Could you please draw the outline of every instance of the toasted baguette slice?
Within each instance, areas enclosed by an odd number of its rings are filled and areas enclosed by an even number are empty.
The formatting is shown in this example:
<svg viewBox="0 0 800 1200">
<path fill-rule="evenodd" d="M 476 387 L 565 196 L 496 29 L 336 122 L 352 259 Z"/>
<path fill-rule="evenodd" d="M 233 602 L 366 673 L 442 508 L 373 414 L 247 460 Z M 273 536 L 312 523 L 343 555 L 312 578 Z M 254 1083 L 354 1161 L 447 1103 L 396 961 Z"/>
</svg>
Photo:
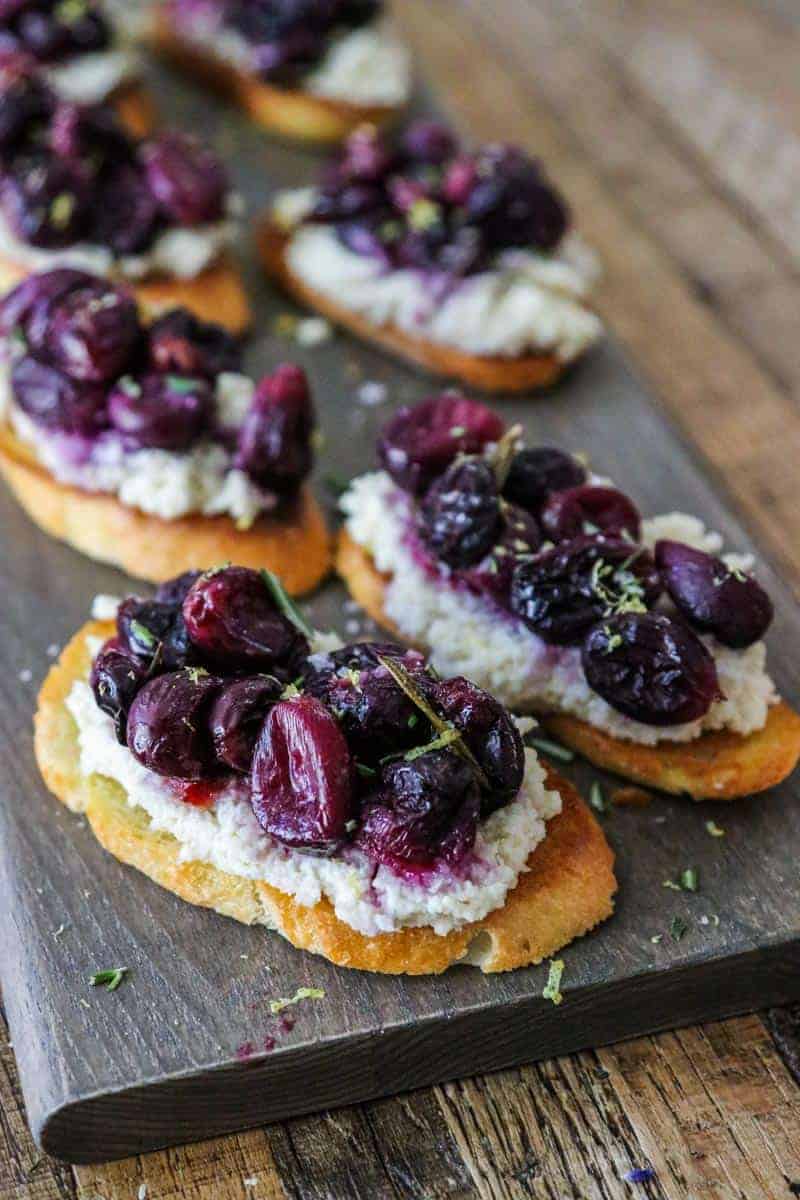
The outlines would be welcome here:
<svg viewBox="0 0 800 1200">
<path fill-rule="evenodd" d="M 227 561 L 254 568 L 267 568 L 279 576 L 290 594 L 302 594 L 314 588 L 331 568 L 330 540 L 324 517 L 309 488 L 304 487 L 295 502 L 282 506 L 278 514 L 259 518 L 250 529 L 239 530 L 228 516 L 193 516 L 167 521 L 124 505 L 113 495 L 89 492 L 57 482 L 38 462 L 33 454 L 7 427 L 0 427 L 0 470 L 23 508 L 41 529 L 94 559 L 119 566 L 133 577 L 157 582 L 190 569 L 205 569 Z"/>
<path fill-rule="evenodd" d="M 226 874 L 206 864 L 180 861 L 178 841 L 173 836 L 152 830 L 145 812 L 128 804 L 120 785 L 100 776 L 82 776 L 76 725 L 64 703 L 75 681 L 87 677 L 91 661 L 86 636 L 107 637 L 113 633 L 112 623 L 93 622 L 84 627 L 64 650 L 41 689 L 35 721 L 35 748 L 38 765 L 48 788 L 73 811 L 85 812 L 96 837 L 109 852 L 192 904 L 213 909 L 246 924 L 261 924 L 278 931 L 296 947 L 321 955 L 340 966 L 392 974 L 436 974 L 459 962 L 471 962 L 485 972 L 497 972 L 539 962 L 611 915 L 616 887 L 612 853 L 600 827 L 573 787 L 552 773 L 547 786 L 559 791 L 565 804 L 562 813 L 548 823 L 548 835 L 529 858 L 529 867 L 502 908 L 464 929 L 442 937 L 423 927 L 367 938 L 339 920 L 327 899 L 309 909 L 267 884 Z"/>
<path fill-rule="evenodd" d="M 143 138 L 152 132 L 156 124 L 156 110 L 151 95 L 139 80 L 133 80 L 122 84 L 110 95 L 109 99 L 126 130 L 138 138 Z"/>
<path fill-rule="evenodd" d="M 276 87 L 261 81 L 183 39 L 177 34 L 165 15 L 161 14 L 154 19 L 151 36 L 154 49 L 174 65 L 239 106 L 268 132 L 283 138 L 321 144 L 330 144 L 344 140 L 355 128 L 364 123 L 379 125 L 387 123 L 398 116 L 402 108 L 386 105 L 361 105 L 315 95 L 308 92 Z"/>
<path fill-rule="evenodd" d="M 705 799 L 731 800 L 769 790 L 789 776 L 800 761 L 800 715 L 783 702 L 771 708 L 765 728 L 747 736 L 725 731 L 708 732 L 690 743 L 662 743 L 652 746 L 620 740 L 569 714 L 537 714 L 543 726 L 555 737 L 599 767 L 655 789 L 700 800 Z M 340 533 L 335 565 L 354 599 L 379 624 L 402 640 L 408 640 L 383 612 L 383 597 L 389 579 L 377 571 L 369 555 L 345 532 Z"/>
<path fill-rule="evenodd" d="M 482 392 L 513 393 L 540 390 L 555 384 L 568 366 L 553 355 L 547 353 L 510 358 L 471 355 L 409 334 L 393 325 L 375 326 L 364 317 L 309 286 L 289 268 L 286 251 L 290 238 L 268 215 L 262 222 L 258 232 L 259 253 L 268 272 L 292 298 L 316 311 L 357 336 L 434 375 L 458 381 Z"/>
<path fill-rule="evenodd" d="M 174 307 L 186 307 L 202 320 L 221 324 L 237 335 L 245 333 L 252 323 L 252 314 L 239 271 L 226 255 L 194 278 L 187 280 L 158 277 L 129 283 L 130 288 L 152 319 Z M 25 265 L 0 254 L 0 294 L 4 294 L 33 272 Z"/>
</svg>

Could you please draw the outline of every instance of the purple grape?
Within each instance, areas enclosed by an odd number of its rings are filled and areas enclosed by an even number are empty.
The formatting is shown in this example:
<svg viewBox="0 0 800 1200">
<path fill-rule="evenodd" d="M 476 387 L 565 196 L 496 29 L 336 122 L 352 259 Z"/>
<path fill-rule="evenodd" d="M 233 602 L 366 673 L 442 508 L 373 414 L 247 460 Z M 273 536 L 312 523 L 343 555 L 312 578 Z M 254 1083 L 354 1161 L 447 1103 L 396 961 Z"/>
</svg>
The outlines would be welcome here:
<svg viewBox="0 0 800 1200">
<path fill-rule="evenodd" d="M 525 767 L 524 747 L 518 729 L 504 707 L 493 697 L 463 677 L 455 677 L 438 682 L 433 691 L 433 701 L 439 712 L 459 730 L 488 778 L 490 789 L 482 796 L 482 813 L 484 817 L 513 800 L 518 794 L 523 782 Z"/>
<path fill-rule="evenodd" d="M 466 206 L 479 178 L 478 167 L 474 156 L 463 155 L 454 159 L 447 167 L 442 186 L 442 195 L 447 202 L 458 207 Z"/>
<path fill-rule="evenodd" d="M 678 609 L 695 628 L 714 635 L 719 642 L 732 648 L 742 649 L 760 640 L 771 624 L 774 614 L 773 605 L 768 595 L 753 577 L 728 567 L 723 560 L 678 542 L 662 540 L 655 545 L 655 558 L 667 591 Z"/>
<path fill-rule="evenodd" d="M 378 442 L 378 456 L 381 464 L 399 486 L 415 495 L 423 495 L 438 476 L 442 474 L 459 454 L 479 454 L 488 444 L 499 441 L 506 429 L 501 418 L 485 405 L 467 398 L 457 391 L 446 391 L 412 407 L 402 407 L 383 429 Z"/>
<path fill-rule="evenodd" d="M 33 124 L 46 120 L 52 111 L 54 100 L 45 83 L 30 73 L 30 66 L 23 55 L 12 55 L 0 61 L 0 150 L 7 152 L 16 146 Z"/>
<path fill-rule="evenodd" d="M 310 656 L 304 664 L 303 675 L 303 688 L 327 704 L 331 690 L 339 678 L 346 678 L 352 673 L 365 671 L 369 672 L 380 666 L 380 658 L 399 659 L 404 667 L 411 673 L 417 673 L 423 670 L 425 665 L 424 657 L 416 651 L 406 649 L 394 643 L 357 642 L 345 646 L 335 651 Z"/>
<path fill-rule="evenodd" d="M 336 236 L 345 247 L 357 255 L 378 259 L 387 267 L 392 265 L 392 254 L 395 231 L 392 222 L 387 220 L 385 213 L 379 211 L 360 218 L 339 223 L 336 227 Z"/>
<path fill-rule="evenodd" d="M 240 372 L 242 365 L 241 341 L 220 325 L 200 320 L 187 309 L 175 309 L 156 320 L 147 331 L 150 365 L 159 372 L 199 376 L 214 379 L 223 372 Z"/>
<path fill-rule="evenodd" d="M 714 659 L 698 637 L 685 625 L 666 616 L 652 613 L 623 613 L 596 624 L 588 634 L 582 648 L 582 664 L 589 686 L 618 711 L 634 720 L 656 726 L 672 726 L 699 720 L 721 695 Z"/>
<path fill-rule="evenodd" d="M 245 774 L 250 771 L 256 742 L 270 708 L 279 700 L 284 688 L 284 684 L 271 676 L 259 675 L 235 680 L 224 688 L 215 701 L 210 714 L 210 728 L 217 759 L 224 765 Z"/>
<path fill-rule="evenodd" d="M 145 251 L 150 245 L 157 229 L 159 213 L 157 201 L 151 192 L 142 169 L 138 164 L 124 162 L 105 171 L 97 187 L 93 220 L 93 239 L 121 256 L 134 255 Z"/>
<path fill-rule="evenodd" d="M 190 570 L 169 580 L 162 582 L 158 587 L 155 594 L 155 600 L 173 606 L 182 606 L 184 599 L 193 585 L 200 577 L 202 572 L 198 570 Z"/>
<path fill-rule="evenodd" d="M 518 452 L 513 460 L 503 493 L 506 498 L 535 515 L 539 514 L 550 493 L 574 488 L 586 483 L 587 473 L 583 466 L 572 456 L 558 449 L 543 446 L 524 449 Z"/>
<path fill-rule="evenodd" d="M 108 410 L 111 423 L 123 436 L 130 449 L 150 448 L 177 451 L 189 449 L 207 430 L 213 413 L 213 394 L 207 382 L 203 379 L 148 373 L 137 378 L 126 376 L 118 381 L 109 394 Z"/>
<path fill-rule="evenodd" d="M 93 178 L 101 167 L 132 160 L 132 145 L 113 108 L 105 104 L 80 105 L 60 100 L 49 123 L 49 144 L 54 154 L 67 162 L 83 178 Z"/>
<path fill-rule="evenodd" d="M 466 206 L 467 220 L 482 227 L 489 242 L 495 249 L 532 246 L 543 251 L 555 250 L 569 226 L 569 212 L 562 198 L 546 180 L 538 164 L 515 147 L 492 145 L 484 148 L 478 155 L 477 171 L 480 178 L 471 191 Z"/>
<path fill-rule="evenodd" d="M 18 237 L 29 244 L 47 249 L 59 249 L 76 243 L 86 231 L 90 214 L 89 195 L 85 182 L 64 162 L 50 158 L 40 152 L 18 157 L 4 177 L 0 189 L 0 204 L 9 224 Z"/>
<path fill-rule="evenodd" d="M 431 486 L 421 503 L 418 524 L 420 538 L 429 551 L 440 561 L 453 568 L 466 568 L 480 561 L 494 546 L 500 530 L 500 507 L 495 476 L 491 466 L 483 459 L 472 458 L 456 462 Z"/>
<path fill-rule="evenodd" d="M 147 671 L 141 662 L 124 652 L 117 639 L 111 639 L 104 644 L 92 664 L 89 681 L 98 707 L 112 718 L 117 738 L 121 745 L 125 745 L 128 714 L 135 697 L 147 679 Z"/>
<path fill-rule="evenodd" d="M 496 541 L 486 556 L 474 566 L 457 573 L 457 578 L 475 592 L 488 594 L 505 606 L 508 600 L 512 577 L 518 563 L 532 557 L 540 548 L 542 537 L 537 522 L 530 513 L 506 502 L 501 502 L 499 531 Z"/>
<path fill-rule="evenodd" d="M 395 156 L 388 146 L 379 130 L 374 126 L 366 124 L 357 128 L 348 138 L 338 168 L 340 178 L 361 183 L 375 183 L 384 179 L 395 161 Z"/>
<path fill-rule="evenodd" d="M 151 671 L 173 671 L 185 667 L 202 665 L 201 657 L 190 641 L 180 606 L 157 599 L 145 600 L 130 596 L 120 605 L 117 616 L 117 626 L 119 643 L 125 652 L 147 663 Z"/>
<path fill-rule="evenodd" d="M 309 695 L 277 703 L 270 711 L 256 745 L 251 774 L 251 805 L 262 828 L 279 842 L 296 849 L 329 854 L 345 839 L 354 811 L 355 798 L 351 757 L 345 739 L 334 718 L 319 701 Z"/>
<path fill-rule="evenodd" d="M 402 149 L 412 160 L 441 166 L 458 151 L 458 142 L 451 130 L 443 122 L 427 119 L 419 119 L 408 126 L 401 140 Z"/>
<path fill-rule="evenodd" d="M 101 13 L 87 5 L 82 11 L 69 11 L 52 4 L 47 9 L 40 5 L 29 4 L 15 18 L 15 32 L 25 50 L 40 62 L 59 63 L 73 55 L 99 51 L 107 48 L 111 41 L 111 32 L 107 21 Z"/>
<path fill-rule="evenodd" d="M 641 519 L 638 509 L 626 495 L 614 488 L 591 485 L 584 485 L 551 493 L 540 512 L 540 520 L 544 533 L 555 542 L 570 540 L 584 534 L 590 535 L 600 533 L 615 537 L 627 536 L 633 541 L 638 541 L 641 533 Z"/>
<path fill-rule="evenodd" d="M 326 689 L 325 702 L 337 717 L 352 752 L 359 761 L 367 765 L 374 765 L 386 755 L 407 749 L 426 740 L 430 734 L 428 723 L 383 666 L 352 671 L 349 675 L 332 677 Z"/>
<path fill-rule="evenodd" d="M 291 622 L 279 612 L 267 584 L 258 571 L 237 567 L 226 567 L 202 575 L 190 589 L 183 603 L 183 613 L 191 640 L 198 649 L 211 660 L 232 669 L 271 671 L 289 664 L 308 652 L 308 643 Z"/>
<path fill-rule="evenodd" d="M 85 287 L 74 290 L 51 306 L 49 325 L 44 340 L 44 348 L 51 362 L 71 378 L 92 383 L 104 382 L 121 374 L 129 362 L 141 335 L 137 306 L 133 296 L 126 290 L 99 280 Z"/>
<path fill-rule="evenodd" d="M 283 364 L 259 383 L 253 402 L 240 430 L 235 465 L 246 472 L 260 487 L 280 495 L 289 495 L 295 492 L 310 472 L 313 461 L 311 438 L 315 422 L 313 406 L 305 372 L 299 367 Z"/>
<path fill-rule="evenodd" d="M 150 190 L 167 216 L 178 223 L 191 226 L 216 221 L 224 217 L 228 180 L 224 168 L 214 153 L 196 139 L 178 132 L 167 132 L 142 145 L 141 154 Z"/>
<path fill-rule="evenodd" d="M 336 223 L 366 216 L 382 208 L 386 202 L 381 189 L 373 184 L 361 183 L 342 184 L 323 186 L 318 195 L 310 219 L 320 223 Z"/>
<path fill-rule="evenodd" d="M 6 337 L 15 330 L 20 330 L 30 348 L 36 352 L 44 351 L 52 308 L 74 291 L 94 285 L 97 281 L 95 276 L 69 268 L 57 268 L 53 270 L 28 276 L 5 296 L 0 304 L 0 333 Z"/>
<path fill-rule="evenodd" d="M 11 378 L 12 391 L 17 404 L 34 421 L 50 430 L 92 438 L 107 425 L 106 396 L 101 386 L 80 384 L 58 370 L 31 356 L 26 356 L 13 363 Z"/>
<path fill-rule="evenodd" d="M 608 615 L 623 602 L 652 607 L 661 592 L 661 582 L 651 555 L 644 549 L 633 547 L 627 542 L 609 538 L 580 537 L 537 555 L 534 559 L 519 564 L 515 570 L 511 585 L 510 608 L 529 628 L 547 643 L 569 645 L 578 644 L 597 620 Z"/>
<path fill-rule="evenodd" d="M 127 741 L 129 749 L 141 764 L 160 775 L 175 779 L 200 780 L 214 767 L 214 749 L 208 726 L 209 710 L 222 686 L 222 681 L 199 668 L 189 668 L 161 675 L 149 681 L 138 693 L 131 706 L 127 726 Z"/>
</svg>

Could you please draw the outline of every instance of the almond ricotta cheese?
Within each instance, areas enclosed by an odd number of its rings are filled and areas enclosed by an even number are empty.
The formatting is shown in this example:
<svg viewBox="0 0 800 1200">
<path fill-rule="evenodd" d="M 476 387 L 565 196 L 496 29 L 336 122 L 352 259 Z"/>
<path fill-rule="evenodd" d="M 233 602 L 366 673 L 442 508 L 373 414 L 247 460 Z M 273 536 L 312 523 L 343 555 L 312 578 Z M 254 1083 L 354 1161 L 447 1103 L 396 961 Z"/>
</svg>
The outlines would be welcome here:
<svg viewBox="0 0 800 1200">
<path fill-rule="evenodd" d="M 235 876 L 267 882 L 308 908 L 327 896 L 340 920 L 368 937 L 413 926 L 431 926 L 437 934 L 446 934 L 482 917 L 501 906 L 527 865 L 528 857 L 546 835 L 546 823 L 561 811 L 561 796 L 546 788 L 544 772 L 533 750 L 526 751 L 526 772 L 517 800 L 488 818 L 479 828 L 470 868 L 461 874 L 442 867 L 429 874 L 424 885 L 401 877 L 352 848 L 331 859 L 305 854 L 281 846 L 262 830 L 252 812 L 244 780 L 233 780 L 218 796 L 211 809 L 201 809 L 182 802 L 165 780 L 140 764 L 126 747 L 117 742 L 110 718 L 99 710 L 87 682 L 75 682 L 66 704 L 77 725 L 83 776 L 101 775 L 123 787 L 128 804 L 146 811 L 152 830 L 169 834 L 178 841 L 180 862 L 203 862 Z"/>
<path fill-rule="evenodd" d="M 412 643 L 432 647 L 431 662 L 443 675 L 463 674 L 494 694 L 511 709 L 533 712 L 566 711 L 619 738 L 652 745 L 662 741 L 688 742 L 710 730 L 729 729 L 744 735 L 764 727 L 769 707 L 777 701 L 775 686 L 766 670 L 766 646 L 761 641 L 741 651 L 724 647 L 711 636 L 702 638 L 715 660 L 724 700 L 714 703 L 701 720 L 662 729 L 637 722 L 618 713 L 588 686 L 581 664 L 580 648 L 549 645 L 513 617 L 478 596 L 448 585 L 445 567 L 440 581 L 432 578 L 418 563 L 408 545 L 409 500 L 385 472 L 375 472 L 356 479 L 341 500 L 348 533 L 371 557 L 378 571 L 391 576 L 383 598 L 386 614 Z M 651 545 L 660 538 L 673 537 L 712 553 L 720 552 L 720 536 L 707 531 L 698 518 L 674 512 L 644 522 L 644 543 Z M 737 556 L 736 565 L 750 562 Z"/>
<path fill-rule="evenodd" d="M 332 227 L 311 223 L 295 227 L 310 211 L 315 194 L 312 188 L 279 194 L 273 213 L 282 229 L 293 230 L 286 252 L 289 269 L 307 285 L 379 326 L 392 325 L 412 335 L 474 355 L 516 357 L 533 352 L 554 354 L 562 363 L 574 360 L 603 335 L 601 320 L 586 306 L 586 300 L 600 273 L 596 256 L 575 232 L 566 236 L 556 253 L 548 256 L 523 249 L 503 252 L 492 268 L 460 280 L 444 295 L 438 294 L 424 273 L 413 269 L 388 269 L 378 259 L 354 253 L 342 244 Z"/>
<path fill-rule="evenodd" d="M 140 71 L 140 59 L 132 48 L 119 46 L 107 50 L 79 55 L 67 62 L 47 68 L 45 72 L 46 78 L 59 96 L 69 102 L 85 105 L 104 101 L 120 88 L 138 78 Z"/>
<path fill-rule="evenodd" d="M 33 449 L 39 461 L 58 482 L 86 490 L 116 495 L 123 504 L 169 521 L 195 514 L 207 516 L 229 515 L 240 528 L 249 528 L 259 516 L 276 508 L 276 496 L 257 487 L 246 473 L 232 467 L 230 453 L 221 445 L 206 439 L 184 452 L 150 449 L 127 451 L 120 436 L 111 430 L 90 441 L 44 430 L 16 405 L 10 390 L 10 369 L 6 363 L 0 365 L 0 421 L 6 420 L 18 438 Z M 248 377 L 235 373 L 221 373 L 216 382 L 216 424 L 230 433 L 239 427 L 252 399 L 255 385 Z"/>
</svg>

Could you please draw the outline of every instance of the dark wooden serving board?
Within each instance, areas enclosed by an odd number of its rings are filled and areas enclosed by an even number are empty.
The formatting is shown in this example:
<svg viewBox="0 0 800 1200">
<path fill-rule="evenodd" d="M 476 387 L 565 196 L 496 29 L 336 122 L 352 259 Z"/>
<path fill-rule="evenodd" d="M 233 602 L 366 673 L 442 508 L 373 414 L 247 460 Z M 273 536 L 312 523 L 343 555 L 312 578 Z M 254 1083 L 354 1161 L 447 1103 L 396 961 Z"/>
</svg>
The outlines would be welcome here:
<svg viewBox="0 0 800 1200">
<path fill-rule="evenodd" d="M 618 1039 L 800 998 L 799 780 L 768 795 L 727 807 L 662 798 L 643 809 L 618 809 L 602 819 L 618 856 L 619 898 L 615 919 L 566 951 L 562 1006 L 543 1000 L 546 966 L 492 978 L 462 967 L 438 979 L 392 979 L 339 970 L 260 929 L 252 930 L 184 903 L 103 853 L 82 819 L 69 814 L 44 791 L 33 760 L 31 726 L 36 691 L 56 650 L 83 621 L 95 592 L 123 592 L 132 585 L 117 572 L 93 564 L 34 530 L 3 490 L 1 494 L 3 603 L 0 607 L 0 977 L 33 1133 L 48 1152 L 77 1161 L 102 1160 Z M 502 403 L 504 416 L 523 423 L 532 437 L 591 451 L 595 465 L 627 487 L 647 514 L 678 508 L 700 514 L 736 548 L 751 548 L 746 532 L 726 503 L 723 481 L 712 482 L 613 343 L 607 343 L 554 394 L 534 402 Z M 292 309 L 262 281 L 249 243 L 242 248 L 260 322 L 248 362 L 253 371 L 287 357 L 305 362 L 312 375 L 326 441 L 317 476 L 345 479 L 371 465 L 375 430 L 397 403 L 426 395 L 430 384 L 341 336 L 311 353 L 271 333 L 277 316 Z M 159 75 L 164 110 L 189 127 L 207 130 L 232 163 L 253 212 L 266 201 L 268 186 L 307 181 L 315 172 L 314 156 L 268 146 L 257 133 L 192 90 Z M 800 616 L 789 588 L 763 563 L 761 573 L 779 613 L 770 637 L 773 671 L 786 698 L 800 703 Z M 343 590 L 332 582 L 307 607 L 317 624 L 355 635 Z M 296 1006 L 290 1031 L 270 1015 L 268 1001 L 306 985 L 324 989 L 325 998 Z M 131 972 L 114 994 L 88 988 L 90 973 L 119 965 Z M 386 383 L 389 402 L 373 409 L 354 398 L 359 380 Z M 689 865 L 700 869 L 699 894 L 677 893 L 662 886 Z M 566 769 L 585 789 L 599 773 L 577 766 Z M 669 934 L 676 915 L 688 925 L 680 941 Z M 705 822 L 713 816 L 726 836 L 710 837 Z"/>
</svg>

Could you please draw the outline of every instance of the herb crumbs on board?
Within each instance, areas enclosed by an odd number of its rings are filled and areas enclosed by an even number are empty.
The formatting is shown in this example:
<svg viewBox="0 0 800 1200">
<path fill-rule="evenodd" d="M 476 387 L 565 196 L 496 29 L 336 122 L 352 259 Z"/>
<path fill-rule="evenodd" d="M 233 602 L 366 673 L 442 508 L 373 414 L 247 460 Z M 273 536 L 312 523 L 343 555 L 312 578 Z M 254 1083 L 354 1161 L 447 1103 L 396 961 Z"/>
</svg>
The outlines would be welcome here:
<svg viewBox="0 0 800 1200">
<path fill-rule="evenodd" d="M 102 986 L 109 992 L 115 992 L 129 972 L 128 967 L 122 967 L 96 972 L 90 977 L 89 982 L 92 987 Z"/>
<path fill-rule="evenodd" d="M 293 997 L 274 999 L 269 1002 L 270 1012 L 274 1015 L 279 1014 L 287 1008 L 300 1003 L 305 1000 L 312 1000 L 323 999 L 325 996 L 325 992 L 322 988 L 303 987 L 299 987 Z"/>
<path fill-rule="evenodd" d="M 550 961 L 548 979 L 542 994 L 544 999 L 550 1000 L 556 1006 L 560 1005 L 563 1001 L 563 996 L 560 990 L 561 981 L 565 967 L 564 961 L 560 959 Z"/>
</svg>

